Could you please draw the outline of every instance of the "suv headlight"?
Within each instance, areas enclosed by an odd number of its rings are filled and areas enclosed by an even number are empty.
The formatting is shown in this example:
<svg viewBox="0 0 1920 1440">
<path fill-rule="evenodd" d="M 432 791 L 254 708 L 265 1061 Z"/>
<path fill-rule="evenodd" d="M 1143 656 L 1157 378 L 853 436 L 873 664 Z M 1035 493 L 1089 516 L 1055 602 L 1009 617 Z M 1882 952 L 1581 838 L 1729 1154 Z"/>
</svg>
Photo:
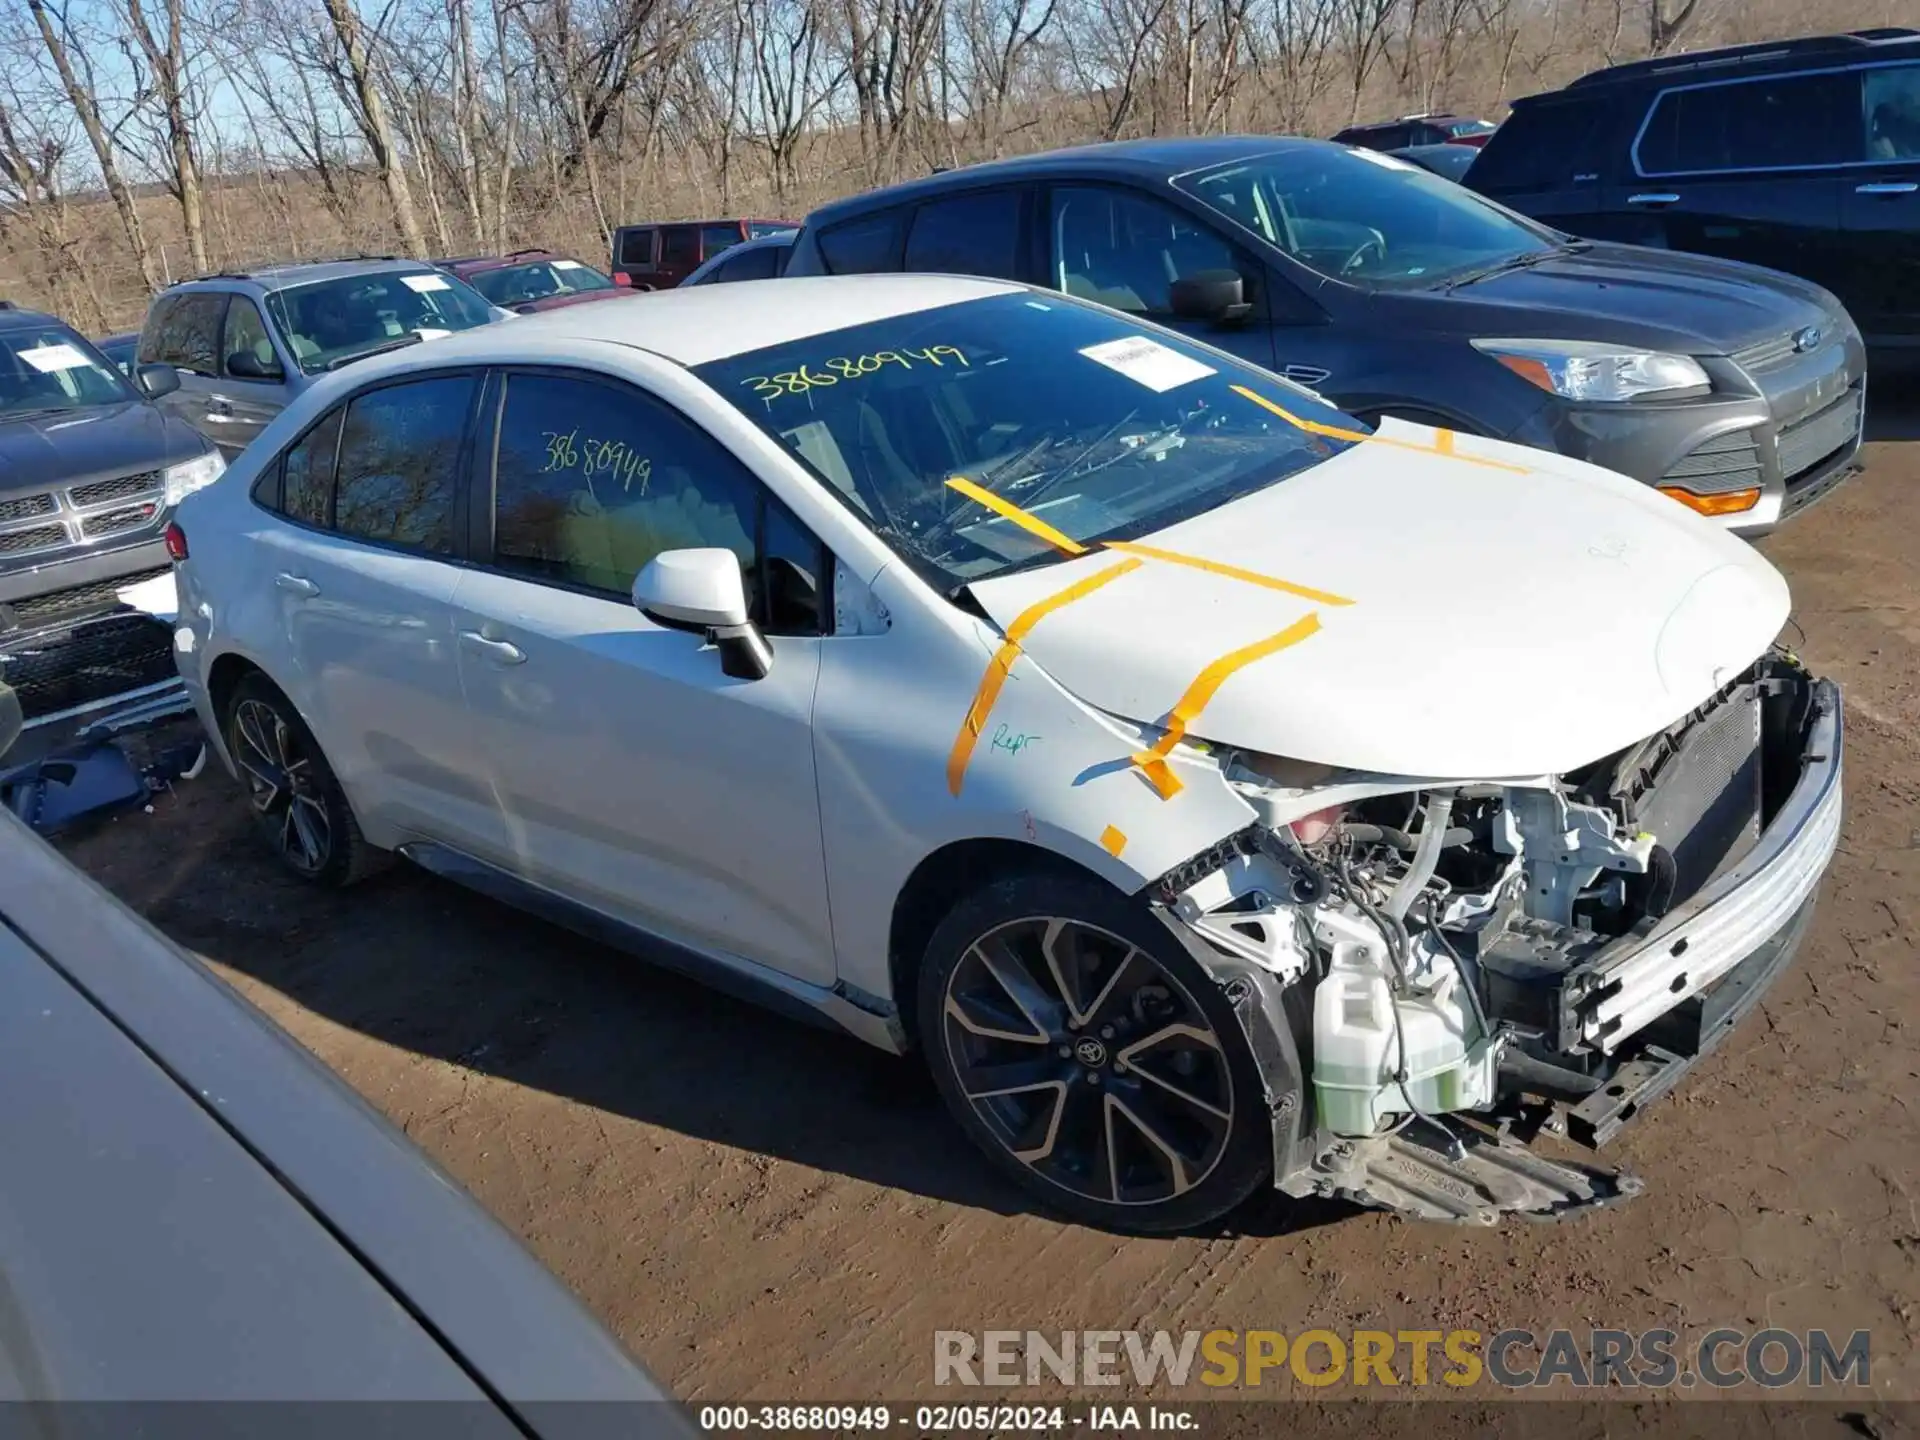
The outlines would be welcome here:
<svg viewBox="0 0 1920 1440">
<path fill-rule="evenodd" d="M 1710 378 L 1696 360 L 1684 355 L 1631 349 L 1599 342 L 1510 339 L 1474 339 L 1473 346 L 1539 388 L 1575 401 L 1624 402 L 1644 397 L 1710 389 Z"/>
<path fill-rule="evenodd" d="M 162 473 L 165 503 L 170 508 L 177 505 L 185 496 L 214 482 L 226 470 L 226 463 L 222 454 L 217 449 L 195 459 L 166 467 Z"/>
</svg>

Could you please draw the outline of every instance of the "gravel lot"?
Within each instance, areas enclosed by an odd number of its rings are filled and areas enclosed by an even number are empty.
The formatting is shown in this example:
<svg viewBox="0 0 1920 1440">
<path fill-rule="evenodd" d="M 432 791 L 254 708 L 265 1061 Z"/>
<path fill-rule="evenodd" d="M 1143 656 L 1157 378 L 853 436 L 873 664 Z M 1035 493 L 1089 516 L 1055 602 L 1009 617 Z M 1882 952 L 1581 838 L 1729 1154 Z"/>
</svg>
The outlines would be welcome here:
<svg viewBox="0 0 1920 1440">
<path fill-rule="evenodd" d="M 1220 1235 L 1167 1241 L 1121 1240 L 1044 1217 L 983 1170 L 912 1066 L 762 1013 L 403 867 L 344 898 L 312 893 L 283 878 L 252 839 L 238 788 L 217 771 L 67 847 L 74 860 L 202 956 L 401 1125 L 537 1251 L 674 1391 L 690 1401 L 984 1398 L 931 1391 L 935 1329 L 1500 1328 L 1870 1329 L 1878 1400 L 1920 1400 L 1920 966 L 1920 393 L 1876 414 L 1867 474 L 1762 547 L 1792 580 L 1808 661 L 1843 681 L 1849 705 L 1849 824 L 1808 946 L 1761 1013 L 1609 1152 L 1649 1181 L 1640 1200 L 1570 1224 L 1467 1233 L 1355 1212 L 1262 1200 Z"/>
</svg>

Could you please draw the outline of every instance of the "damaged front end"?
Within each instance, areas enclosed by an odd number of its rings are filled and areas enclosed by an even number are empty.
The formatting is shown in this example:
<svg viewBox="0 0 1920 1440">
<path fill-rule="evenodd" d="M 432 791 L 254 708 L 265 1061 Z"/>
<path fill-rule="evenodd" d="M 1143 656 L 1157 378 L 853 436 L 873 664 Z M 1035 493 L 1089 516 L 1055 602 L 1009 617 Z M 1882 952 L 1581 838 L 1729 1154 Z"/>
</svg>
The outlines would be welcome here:
<svg viewBox="0 0 1920 1440">
<path fill-rule="evenodd" d="M 1598 1165 L 1550 1158 L 1532 1147 L 1542 1132 L 1596 1148 L 1671 1087 L 1743 1017 L 1796 951 L 1840 831 L 1842 720 L 1839 690 L 1776 650 L 1679 722 L 1581 770 L 1561 776 L 1443 783 L 1347 772 L 1246 752 L 1217 753 L 1225 776 L 1262 818 L 1164 877 L 1154 887 L 1155 910 L 1187 949 L 1221 981 L 1251 1042 L 1273 1118 L 1276 1185 L 1291 1195 L 1333 1195 L 1426 1218 L 1492 1225 L 1505 1212 L 1551 1217 L 1636 1194 L 1641 1182 Z"/>
</svg>

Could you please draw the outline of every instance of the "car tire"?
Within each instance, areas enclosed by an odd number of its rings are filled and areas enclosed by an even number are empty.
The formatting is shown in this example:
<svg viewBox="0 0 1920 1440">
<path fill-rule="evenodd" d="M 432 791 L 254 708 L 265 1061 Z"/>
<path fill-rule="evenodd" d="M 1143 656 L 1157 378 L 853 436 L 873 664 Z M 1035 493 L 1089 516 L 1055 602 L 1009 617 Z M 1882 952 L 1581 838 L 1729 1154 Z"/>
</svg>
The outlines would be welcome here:
<svg viewBox="0 0 1920 1440">
<path fill-rule="evenodd" d="M 1145 908 L 1091 876 L 1050 873 L 1002 877 L 960 900 L 937 927 L 919 969 L 916 1001 L 920 1043 L 937 1088 L 962 1129 L 1003 1173 L 1051 1208 L 1086 1223 L 1122 1233 L 1166 1234 L 1206 1227 L 1238 1206 L 1271 1176 L 1272 1139 L 1261 1086 L 1248 1044 L 1220 987 Z"/>
<path fill-rule="evenodd" d="M 344 793 L 321 748 L 289 699 L 258 671 L 241 679 L 229 698 L 222 724 L 226 745 L 247 788 L 255 822 L 283 864 L 299 878 L 331 889 L 350 885 L 383 868 L 392 856 L 366 842 Z"/>
</svg>

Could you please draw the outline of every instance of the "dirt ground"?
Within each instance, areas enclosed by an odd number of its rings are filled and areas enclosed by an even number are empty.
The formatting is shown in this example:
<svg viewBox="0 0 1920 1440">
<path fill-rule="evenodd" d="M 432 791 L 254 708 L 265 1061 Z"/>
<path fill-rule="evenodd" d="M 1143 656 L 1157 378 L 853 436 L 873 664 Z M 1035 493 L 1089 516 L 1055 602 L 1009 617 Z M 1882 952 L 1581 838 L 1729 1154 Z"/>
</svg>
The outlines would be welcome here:
<svg viewBox="0 0 1920 1440">
<path fill-rule="evenodd" d="M 77 861 L 235 984 L 402 1126 L 534 1249 L 686 1401 L 984 1399 L 931 1387 L 936 1329 L 1472 1328 L 1817 1328 L 1871 1331 L 1873 1400 L 1920 1400 L 1920 954 L 1920 395 L 1876 412 L 1867 474 L 1762 547 L 1791 579 L 1806 659 L 1842 680 L 1849 706 L 1848 825 L 1808 946 L 1756 1017 L 1607 1153 L 1649 1182 L 1639 1200 L 1571 1223 L 1468 1232 L 1264 1198 L 1217 1236 L 1171 1240 L 1120 1239 L 1045 1217 L 984 1171 L 913 1066 L 750 1008 L 404 867 L 343 898 L 313 893 L 282 877 L 252 837 L 238 789 L 215 772 L 67 847 Z"/>
</svg>

